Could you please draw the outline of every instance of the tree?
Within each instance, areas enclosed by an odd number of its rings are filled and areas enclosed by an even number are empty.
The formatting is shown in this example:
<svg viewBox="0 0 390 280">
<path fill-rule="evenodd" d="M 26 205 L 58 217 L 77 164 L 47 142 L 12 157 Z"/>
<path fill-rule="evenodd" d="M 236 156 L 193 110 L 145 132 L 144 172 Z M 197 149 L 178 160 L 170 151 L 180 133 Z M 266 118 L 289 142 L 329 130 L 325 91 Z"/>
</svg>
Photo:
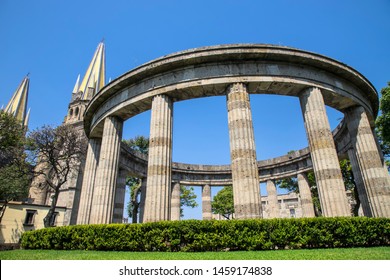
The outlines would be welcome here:
<svg viewBox="0 0 390 280">
<path fill-rule="evenodd" d="M 183 217 L 184 215 L 183 207 L 185 206 L 187 207 L 194 208 L 198 206 L 197 202 L 196 201 L 197 196 L 194 192 L 194 188 L 192 187 L 188 187 L 180 185 L 180 216 Z"/>
<path fill-rule="evenodd" d="M 213 200 L 211 204 L 212 208 L 212 212 L 215 214 L 219 214 L 226 218 L 227 219 L 232 219 L 233 217 L 234 212 L 233 191 L 233 187 L 231 186 L 226 186 L 222 189 L 215 195 Z"/>
<path fill-rule="evenodd" d="M 30 166 L 25 162 L 26 156 L 24 152 L 25 138 L 25 129 L 20 121 L 17 120 L 14 116 L 3 111 L 0 111 L 0 198 L 3 202 L 0 211 L 0 224 L 4 215 L 9 202 L 13 200 L 22 200 L 27 198 L 29 185 L 31 180 Z"/>
<path fill-rule="evenodd" d="M 147 155 L 149 150 L 149 140 L 147 137 L 141 136 L 135 136 L 137 137 L 127 140 L 123 140 L 122 142 L 126 144 L 131 150 L 140 152 L 141 153 Z"/>
<path fill-rule="evenodd" d="M 23 154 L 25 141 L 25 131 L 23 126 L 21 122 L 14 117 L 13 115 L 0 110 L 0 168 L 9 164 L 15 161 L 15 159 L 19 159 Z"/>
<path fill-rule="evenodd" d="M 132 219 L 132 223 L 137 223 L 138 211 L 139 213 L 140 200 L 139 198 L 141 194 L 141 191 L 142 179 L 135 177 L 129 177 L 127 178 L 126 179 L 126 184 L 129 188 L 130 192 L 130 199 L 127 206 L 128 216 Z"/>
<path fill-rule="evenodd" d="M 82 135 L 71 125 L 62 125 L 55 128 L 48 126 L 44 126 L 29 133 L 29 142 L 30 160 L 35 164 L 34 175 L 43 177 L 44 181 L 43 188 L 47 188 L 53 192 L 50 208 L 44 220 L 44 226 L 49 227 L 53 225 L 56 205 L 61 187 L 71 178 L 73 171 L 77 169 L 80 164 L 82 159 L 86 152 L 86 142 Z"/>
<path fill-rule="evenodd" d="M 126 180 L 126 184 L 129 188 L 130 192 L 130 199 L 127 206 L 128 216 L 132 219 L 132 223 L 137 223 L 138 211 L 139 212 L 141 191 L 142 179 L 135 177 L 128 177 Z M 194 193 L 194 188 L 190 187 L 181 186 L 180 203 L 181 206 L 180 209 L 181 216 L 183 216 L 183 206 L 191 207 L 194 208 L 198 206 L 195 200 L 197 196 Z M 149 138 L 142 136 L 136 136 L 135 138 L 123 141 L 131 150 L 140 152 L 141 153 L 147 155 L 149 150 Z"/>
<path fill-rule="evenodd" d="M 130 177 L 126 178 L 126 184 L 129 188 L 130 194 L 130 199 L 128 203 L 127 208 L 128 216 L 132 219 L 132 223 L 137 223 L 137 220 L 140 203 L 141 187 L 142 183 L 142 179 L 140 178 L 130 176 Z M 135 136 L 137 137 L 127 140 L 121 141 L 128 146 L 131 150 L 140 152 L 141 153 L 147 155 L 149 150 L 149 138 L 142 136 Z"/>
<path fill-rule="evenodd" d="M 385 157 L 390 157 L 390 82 L 388 82 L 388 86 L 381 89 L 380 108 L 381 114 L 377 117 L 376 122 L 376 133 L 378 137 L 378 140 L 382 150 Z"/>
</svg>

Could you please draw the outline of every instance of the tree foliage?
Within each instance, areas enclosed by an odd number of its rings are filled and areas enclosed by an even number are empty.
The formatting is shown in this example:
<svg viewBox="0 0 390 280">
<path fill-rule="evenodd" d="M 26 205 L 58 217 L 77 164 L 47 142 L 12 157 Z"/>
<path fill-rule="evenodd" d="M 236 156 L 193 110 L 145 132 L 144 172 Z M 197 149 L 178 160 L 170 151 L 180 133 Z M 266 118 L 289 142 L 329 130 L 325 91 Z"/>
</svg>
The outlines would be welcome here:
<svg viewBox="0 0 390 280">
<path fill-rule="evenodd" d="M 78 131 L 71 125 L 62 125 L 55 128 L 50 126 L 44 126 L 33 131 L 29 135 L 29 142 L 30 160 L 35 164 L 34 175 L 43 177 L 45 182 L 42 188 L 47 188 L 53 193 L 52 200 L 48 213 L 44 219 L 44 227 L 52 226 L 53 217 L 59 194 L 61 188 L 71 177 L 80 164 L 82 159 L 86 152 L 86 141 Z"/>
<path fill-rule="evenodd" d="M 5 165 L 11 164 L 22 157 L 24 153 L 25 135 L 25 130 L 21 122 L 17 120 L 14 116 L 3 111 L 0 111 L 0 167 L 7 166 Z"/>
<path fill-rule="evenodd" d="M 233 191 L 233 187 L 231 186 L 226 186 L 222 189 L 215 195 L 213 200 L 211 204 L 212 208 L 212 212 L 215 214 L 219 214 L 226 218 L 227 219 L 231 219 L 233 218 L 234 210 Z"/>
<path fill-rule="evenodd" d="M 3 217 L 9 201 L 16 200 L 23 200 L 27 198 L 29 185 L 31 180 L 31 169 L 26 160 L 26 155 L 24 151 L 25 139 L 25 129 L 20 121 L 17 120 L 14 116 L 3 111 L 0 111 L 0 199 L 3 203 L 0 209 L 0 224 Z"/>
<path fill-rule="evenodd" d="M 126 178 L 126 184 L 129 188 L 130 195 L 130 199 L 127 205 L 128 216 L 132 219 L 132 223 L 137 223 L 138 219 L 138 214 L 140 205 L 141 187 L 142 183 L 142 179 L 136 177 L 130 176 Z M 140 152 L 141 153 L 147 155 L 149 150 L 149 138 L 142 136 L 137 136 L 134 138 L 126 140 L 121 141 L 128 146 L 131 150 Z"/>
<path fill-rule="evenodd" d="M 196 201 L 197 196 L 194 192 L 194 188 L 192 187 L 182 186 L 181 184 L 180 189 L 180 216 L 183 217 L 184 215 L 183 207 L 185 206 L 186 207 L 194 208 L 198 206 L 198 205 Z"/>
<path fill-rule="evenodd" d="M 137 151 L 143 154 L 147 155 L 149 150 L 149 138 L 142 136 L 137 136 L 134 138 L 122 141 L 129 147 L 129 148 L 135 151 Z"/>
<path fill-rule="evenodd" d="M 380 104 L 380 108 L 381 114 L 377 117 L 376 122 L 376 133 L 382 150 L 385 157 L 390 157 L 390 82 L 388 82 L 388 87 L 382 88 L 381 93 Z"/>
</svg>

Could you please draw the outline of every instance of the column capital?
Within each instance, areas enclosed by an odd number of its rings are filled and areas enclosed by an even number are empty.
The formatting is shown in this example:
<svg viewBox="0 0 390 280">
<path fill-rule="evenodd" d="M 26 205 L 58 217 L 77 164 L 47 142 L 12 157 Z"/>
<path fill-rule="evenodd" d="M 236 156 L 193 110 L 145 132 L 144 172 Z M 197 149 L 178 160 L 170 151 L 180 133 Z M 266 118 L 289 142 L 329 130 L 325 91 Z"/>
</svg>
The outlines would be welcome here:
<svg viewBox="0 0 390 280">
<path fill-rule="evenodd" d="M 247 88 L 245 84 L 243 83 L 234 83 L 230 85 L 229 84 L 228 91 L 229 92 L 236 92 L 247 91 Z"/>
</svg>

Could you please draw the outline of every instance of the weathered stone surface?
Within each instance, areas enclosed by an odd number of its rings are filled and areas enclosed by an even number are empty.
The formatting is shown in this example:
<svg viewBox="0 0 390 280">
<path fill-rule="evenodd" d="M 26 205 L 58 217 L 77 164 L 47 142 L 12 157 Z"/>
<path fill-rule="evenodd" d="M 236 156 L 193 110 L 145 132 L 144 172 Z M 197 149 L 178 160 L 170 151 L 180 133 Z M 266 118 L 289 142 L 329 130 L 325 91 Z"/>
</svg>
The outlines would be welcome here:
<svg viewBox="0 0 390 280">
<path fill-rule="evenodd" d="M 351 165 L 357 192 L 358 192 L 358 196 L 364 216 L 370 217 L 374 216 L 372 214 L 370 205 L 368 200 L 366 188 L 364 184 L 362 174 L 359 165 L 355 150 L 351 147 L 348 151 L 348 155 Z"/>
<path fill-rule="evenodd" d="M 297 176 L 299 192 L 302 210 L 302 216 L 305 217 L 315 217 L 314 207 L 312 199 L 312 196 L 309 183 L 306 174 L 300 172 Z"/>
<path fill-rule="evenodd" d="M 141 195 L 139 209 L 139 222 L 142 223 L 143 221 L 144 212 L 145 206 L 146 188 L 147 184 L 147 180 L 146 178 L 142 178 L 141 185 Z"/>
<path fill-rule="evenodd" d="M 89 139 L 86 161 L 84 169 L 84 176 L 82 185 L 80 203 L 77 224 L 89 224 L 94 190 L 96 174 L 100 153 L 101 145 L 101 139 L 96 138 Z"/>
<path fill-rule="evenodd" d="M 179 182 L 175 182 L 172 184 L 172 188 L 171 207 L 171 220 L 180 220 L 180 184 Z"/>
<path fill-rule="evenodd" d="M 93 194 L 91 213 L 90 220 L 90 224 L 107 224 L 112 222 L 114 203 L 114 197 L 117 177 L 118 173 L 119 157 L 120 147 L 122 135 L 123 121 L 115 117 L 107 117 L 105 122 L 98 167 L 95 182 L 95 188 Z"/>
<path fill-rule="evenodd" d="M 268 202 L 269 218 L 279 218 L 279 206 L 278 202 L 277 191 L 276 186 L 273 180 L 267 180 L 266 189 L 267 190 Z"/>
<path fill-rule="evenodd" d="M 123 221 L 123 216 L 126 191 L 126 183 L 127 171 L 123 169 L 119 168 L 115 192 L 114 205 L 113 217 L 112 222 L 115 223 L 122 223 Z"/>
<path fill-rule="evenodd" d="M 227 92 L 228 121 L 229 127 L 231 162 L 234 200 L 235 214 L 236 219 L 255 218 L 262 218 L 261 208 L 259 178 L 257 166 L 255 143 L 249 97 L 249 95 L 244 84 L 232 84 Z"/>
<path fill-rule="evenodd" d="M 388 178 L 389 174 L 385 170 L 379 154 L 375 139 L 372 132 L 366 113 L 363 107 L 359 106 L 347 110 L 345 115 L 349 132 L 350 132 L 351 140 L 362 177 L 363 183 L 365 187 L 368 201 L 371 209 L 372 216 L 377 217 L 390 217 L 390 187 Z"/>
<path fill-rule="evenodd" d="M 153 98 L 152 112 L 151 114 L 150 141 L 148 164 L 147 186 L 146 190 L 145 207 L 143 215 L 143 222 L 167 220 L 171 219 L 170 208 L 171 184 L 172 148 L 172 126 L 173 104 L 169 96 L 160 95 Z"/>
<path fill-rule="evenodd" d="M 351 215 L 346 195 L 338 158 L 325 108 L 322 94 L 319 88 L 308 88 L 300 94 L 300 101 L 311 154 L 316 181 L 318 189 L 321 206 L 324 216 L 328 217 L 341 216 L 349 216 Z"/>
<path fill-rule="evenodd" d="M 359 104 L 365 107 L 372 116 L 377 115 L 378 97 L 373 85 L 358 72 L 344 64 L 327 57 L 301 50 L 279 46 L 255 44 L 241 44 L 239 45 L 223 45 L 189 50 L 159 58 L 143 65 L 119 77 L 100 91 L 88 106 L 85 116 L 85 127 L 88 135 L 100 137 L 103 118 L 114 113 L 124 120 L 150 109 L 153 97 L 159 95 L 168 95 L 176 101 L 209 96 L 224 95 L 227 87 L 233 83 L 245 83 L 249 93 L 283 94 L 297 97 L 301 91 L 308 87 L 319 87 L 323 92 L 325 104 L 340 110 Z"/>
<path fill-rule="evenodd" d="M 204 185 L 202 188 L 202 216 L 203 220 L 211 220 L 212 218 L 211 196 L 211 189 L 210 185 Z"/>
</svg>

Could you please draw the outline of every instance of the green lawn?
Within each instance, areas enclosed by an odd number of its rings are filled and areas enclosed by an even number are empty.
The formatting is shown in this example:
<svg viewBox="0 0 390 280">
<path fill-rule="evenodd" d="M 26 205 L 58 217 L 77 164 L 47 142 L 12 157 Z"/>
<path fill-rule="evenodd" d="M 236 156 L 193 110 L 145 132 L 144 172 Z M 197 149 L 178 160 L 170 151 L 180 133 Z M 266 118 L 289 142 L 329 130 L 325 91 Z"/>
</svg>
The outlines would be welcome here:
<svg viewBox="0 0 390 280">
<path fill-rule="evenodd" d="M 20 250 L 0 251 L 0 260 L 390 260 L 390 247 L 372 247 L 370 248 L 348 248 L 328 249 L 296 250 L 253 251 L 215 252 L 201 252 L 193 253 L 177 252 L 173 253 L 157 252 L 118 252 L 96 251 L 81 251 L 77 250 L 71 251 L 41 250 Z"/>
</svg>

